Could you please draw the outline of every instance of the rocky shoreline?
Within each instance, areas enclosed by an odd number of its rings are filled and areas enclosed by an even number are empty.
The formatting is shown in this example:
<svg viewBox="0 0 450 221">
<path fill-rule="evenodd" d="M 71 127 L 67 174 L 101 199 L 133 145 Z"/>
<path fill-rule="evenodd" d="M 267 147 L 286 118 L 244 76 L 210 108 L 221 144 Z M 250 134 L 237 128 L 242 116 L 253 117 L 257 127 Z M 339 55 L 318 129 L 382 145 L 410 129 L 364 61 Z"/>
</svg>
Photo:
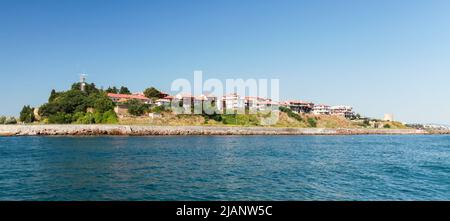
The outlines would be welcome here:
<svg viewBox="0 0 450 221">
<path fill-rule="evenodd" d="M 163 126 L 107 125 L 0 125 L 0 136 L 90 136 L 114 135 L 129 136 L 141 136 L 164 135 L 366 135 L 370 134 L 389 135 L 429 134 L 431 133 L 423 130 L 409 129 L 336 129 L 314 128 L 283 128 L 261 127 L 225 127 L 203 126 Z"/>
</svg>

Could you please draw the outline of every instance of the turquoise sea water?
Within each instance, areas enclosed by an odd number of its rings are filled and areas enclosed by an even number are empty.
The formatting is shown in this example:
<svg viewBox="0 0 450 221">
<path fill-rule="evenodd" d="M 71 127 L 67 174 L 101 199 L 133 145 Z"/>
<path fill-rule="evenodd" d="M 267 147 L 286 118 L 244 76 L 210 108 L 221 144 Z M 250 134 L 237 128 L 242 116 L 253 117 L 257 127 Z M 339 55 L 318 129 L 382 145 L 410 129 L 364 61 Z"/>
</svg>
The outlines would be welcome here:
<svg viewBox="0 0 450 221">
<path fill-rule="evenodd" d="M 250 136 L 246 137 L 234 136 L 181 136 L 177 137 L 0 137 L 0 200 L 450 200 L 450 136 Z"/>
</svg>

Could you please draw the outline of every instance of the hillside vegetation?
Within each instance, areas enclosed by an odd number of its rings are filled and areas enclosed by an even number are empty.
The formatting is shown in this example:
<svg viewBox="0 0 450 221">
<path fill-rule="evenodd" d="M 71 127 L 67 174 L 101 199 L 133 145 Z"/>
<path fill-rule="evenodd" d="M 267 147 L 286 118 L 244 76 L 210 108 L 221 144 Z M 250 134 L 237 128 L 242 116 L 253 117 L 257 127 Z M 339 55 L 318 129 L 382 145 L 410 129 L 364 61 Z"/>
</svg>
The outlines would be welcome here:
<svg viewBox="0 0 450 221">
<path fill-rule="evenodd" d="M 404 129 L 409 128 L 398 122 L 384 122 L 379 120 L 359 119 L 350 120 L 343 117 L 326 115 L 299 114 L 286 107 L 280 107 L 276 112 L 279 117 L 270 119 L 271 113 L 265 113 L 261 112 L 254 114 L 234 114 L 226 115 L 222 114 L 208 115 L 204 115 L 174 114 L 167 106 L 159 106 L 135 99 L 114 102 L 108 97 L 107 93 L 112 93 L 131 94 L 130 90 L 126 87 L 110 87 L 106 90 L 98 89 L 93 83 L 86 84 L 82 87 L 81 83 L 74 83 L 68 91 L 58 91 L 52 90 L 48 99 L 48 102 L 36 109 L 28 105 L 24 106 L 20 114 L 20 123 L 59 124 L 116 124 L 139 125 L 180 126 L 237 126 L 246 127 L 259 126 L 309 128 L 374 128 L 397 129 Z M 164 94 L 152 86 L 144 91 L 144 95 L 148 98 L 154 101 Z M 0 124 L 14 124 L 18 121 L 14 118 L 0 117 Z M 127 107 L 128 114 L 124 114 L 119 111 L 120 115 L 119 117 L 113 109 L 118 105 Z"/>
<path fill-rule="evenodd" d="M 152 118 L 147 116 L 135 117 L 123 117 L 119 118 L 119 123 L 125 125 L 144 125 L 167 126 L 242 126 L 246 127 L 257 126 L 263 126 L 261 123 L 263 119 L 269 115 L 260 113 L 258 114 L 236 115 L 217 115 L 213 116 L 199 115 L 177 115 L 167 111 L 164 111 L 157 117 Z M 270 125 L 270 127 L 281 127 L 304 128 L 375 128 L 367 125 L 365 126 L 356 121 L 349 120 L 344 117 L 325 115 L 300 114 L 283 111 L 279 111 L 278 121 L 274 125 Z M 379 122 L 380 126 L 377 128 L 394 129 L 406 129 L 409 128 L 398 122 Z"/>
<path fill-rule="evenodd" d="M 39 114 L 42 118 L 42 122 L 46 123 L 63 124 L 77 123 L 82 124 L 107 123 L 112 124 L 118 122 L 117 117 L 114 111 L 114 103 L 107 97 L 105 92 L 96 88 L 95 84 L 87 84 L 84 91 L 80 91 L 80 83 L 74 83 L 70 90 L 61 92 L 52 91 L 49 97 L 48 102 L 42 105 L 39 109 Z M 29 107 L 25 106 L 22 111 L 24 114 L 29 113 Z M 28 115 L 24 115 L 25 118 Z"/>
<path fill-rule="evenodd" d="M 263 126 L 261 122 L 264 116 L 263 114 L 235 115 L 220 115 L 214 119 L 212 117 L 199 115 L 178 115 L 168 112 L 164 112 L 158 117 L 153 118 L 151 117 L 125 117 L 119 118 L 119 123 L 126 125 L 142 125 L 171 126 Z M 317 127 L 320 128 L 363 128 L 347 119 L 335 116 L 324 116 L 302 115 L 298 117 L 293 117 L 284 112 L 279 112 L 279 117 L 277 123 L 270 126 L 275 127 L 288 127 L 311 128 Z"/>
</svg>

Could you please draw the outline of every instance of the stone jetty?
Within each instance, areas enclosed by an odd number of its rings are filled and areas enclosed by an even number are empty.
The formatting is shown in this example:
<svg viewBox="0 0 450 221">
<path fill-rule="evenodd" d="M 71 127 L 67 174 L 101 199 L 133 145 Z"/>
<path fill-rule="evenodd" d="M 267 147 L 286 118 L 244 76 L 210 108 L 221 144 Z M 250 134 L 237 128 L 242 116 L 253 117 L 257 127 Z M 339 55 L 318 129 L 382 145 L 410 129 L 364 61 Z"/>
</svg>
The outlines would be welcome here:
<svg viewBox="0 0 450 221">
<path fill-rule="evenodd" d="M 348 129 L 302 128 L 287 128 L 265 127 L 260 127 L 210 126 L 148 126 L 126 125 L 0 125 L 0 136 L 89 136 L 113 135 L 132 136 L 172 135 L 354 135 L 377 134 L 399 134 L 403 135 L 412 134 L 428 134 L 429 132 L 423 130 L 409 129 Z"/>
</svg>

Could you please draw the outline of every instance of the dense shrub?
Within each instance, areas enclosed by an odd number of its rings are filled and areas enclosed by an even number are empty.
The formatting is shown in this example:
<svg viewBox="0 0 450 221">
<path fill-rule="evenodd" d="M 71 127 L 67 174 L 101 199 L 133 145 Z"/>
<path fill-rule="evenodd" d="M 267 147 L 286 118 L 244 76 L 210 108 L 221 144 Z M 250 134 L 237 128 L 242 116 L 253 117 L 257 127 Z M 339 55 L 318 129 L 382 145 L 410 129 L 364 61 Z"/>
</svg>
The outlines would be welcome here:
<svg viewBox="0 0 450 221">
<path fill-rule="evenodd" d="M 68 124 L 72 123 L 73 116 L 70 114 L 62 112 L 58 112 L 58 113 L 52 115 L 48 117 L 48 122 L 54 124 Z"/>
<path fill-rule="evenodd" d="M 1 116 L 0 119 L 0 124 L 17 124 L 17 119 L 14 117 L 9 117 Z"/>
<path fill-rule="evenodd" d="M 21 122 L 26 123 L 31 123 L 35 121 L 34 113 L 34 109 L 27 105 L 26 107 L 25 105 L 20 113 L 20 118 L 19 118 Z"/>
<path fill-rule="evenodd" d="M 102 122 L 100 123 L 111 124 L 118 123 L 118 118 L 115 112 L 111 110 L 109 111 L 108 111 L 104 113 L 103 112 Z"/>
<path fill-rule="evenodd" d="M 104 113 L 106 112 L 114 109 L 114 103 L 107 97 L 105 93 L 96 93 L 88 96 L 86 102 L 87 102 L 87 106 L 96 109 L 94 110 L 100 113 Z"/>
<path fill-rule="evenodd" d="M 74 122 L 78 124 L 111 124 L 118 123 L 118 118 L 115 112 L 113 111 L 108 111 L 104 113 L 94 112 L 96 113 L 84 113 L 80 112 L 73 115 L 73 119 L 72 122 Z"/>
<path fill-rule="evenodd" d="M 387 124 L 386 124 L 382 127 L 386 129 L 387 129 L 391 128 L 391 125 Z"/>
<path fill-rule="evenodd" d="M 39 109 L 39 115 L 43 117 L 48 117 L 55 114 L 59 111 L 59 105 L 57 103 L 51 102 L 49 103 L 43 104 Z"/>
<path fill-rule="evenodd" d="M 134 116 L 141 116 L 149 109 L 149 105 L 146 104 L 138 100 L 134 99 L 128 101 L 124 104 L 127 106 L 128 110 L 129 113 Z"/>
<path fill-rule="evenodd" d="M 222 122 L 223 119 L 221 115 L 220 114 L 216 114 L 210 115 L 204 114 L 203 117 L 204 115 L 205 122 L 206 124 L 209 120 L 213 120 L 217 122 Z"/>
<path fill-rule="evenodd" d="M 308 118 L 307 121 L 310 127 L 317 127 L 317 120 L 314 118 Z"/>
<path fill-rule="evenodd" d="M 161 113 L 165 111 L 166 111 L 166 110 L 165 106 L 156 106 L 152 108 L 151 111 L 153 113 Z"/>
<path fill-rule="evenodd" d="M 279 109 L 281 112 L 285 112 L 290 118 L 293 118 L 300 122 L 303 121 L 302 117 L 298 114 L 294 112 L 290 109 L 286 107 L 279 107 Z"/>
<path fill-rule="evenodd" d="M 10 117 L 6 119 L 4 123 L 5 124 L 17 124 L 17 119 L 14 117 Z"/>
<path fill-rule="evenodd" d="M 95 124 L 95 117 L 93 113 L 77 113 L 77 120 L 76 118 L 75 123 L 80 124 Z"/>
<path fill-rule="evenodd" d="M 6 120 L 6 117 L 4 116 L 0 116 L 0 124 L 5 124 Z"/>
<path fill-rule="evenodd" d="M 222 116 L 219 114 L 215 114 L 213 115 L 209 115 L 210 119 L 212 119 L 218 122 L 222 121 Z"/>
<path fill-rule="evenodd" d="M 54 89 L 51 91 L 51 93 L 49 97 L 48 102 L 51 102 L 55 100 L 61 93 L 56 92 Z"/>
<path fill-rule="evenodd" d="M 303 121 L 302 117 L 298 114 L 291 111 L 291 112 L 288 113 L 288 116 L 297 120 L 298 121 Z"/>
<path fill-rule="evenodd" d="M 281 106 L 280 105 L 279 110 L 282 112 L 286 112 L 284 113 L 292 112 L 289 108 Z"/>
</svg>

